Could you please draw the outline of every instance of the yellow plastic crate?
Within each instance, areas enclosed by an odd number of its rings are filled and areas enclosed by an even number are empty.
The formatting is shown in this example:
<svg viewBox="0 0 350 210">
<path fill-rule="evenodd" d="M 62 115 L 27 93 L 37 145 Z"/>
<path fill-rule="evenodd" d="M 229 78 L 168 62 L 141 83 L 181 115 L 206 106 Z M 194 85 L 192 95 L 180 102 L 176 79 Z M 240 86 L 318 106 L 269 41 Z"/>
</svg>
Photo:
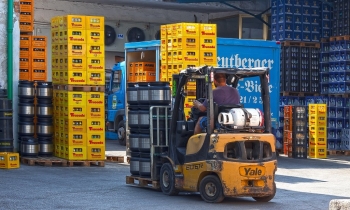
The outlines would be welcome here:
<svg viewBox="0 0 350 210">
<path fill-rule="evenodd" d="M 72 57 L 70 56 L 66 59 L 64 59 L 63 65 L 61 69 L 63 71 L 86 71 L 87 58 L 83 57 Z"/>
<path fill-rule="evenodd" d="M 7 169 L 13 169 L 18 168 L 20 167 L 19 158 L 19 154 L 17 153 L 6 152 L 2 152 L 1 154 L 0 152 L 0 168 Z"/>
<path fill-rule="evenodd" d="M 313 125 L 309 126 L 309 128 L 310 136 L 314 136 L 325 137 L 327 136 L 327 127 L 325 126 L 318 126 Z"/>
<path fill-rule="evenodd" d="M 203 37 L 207 37 L 216 38 L 217 36 L 217 25 L 215 24 L 200 24 L 200 36 Z"/>
<path fill-rule="evenodd" d="M 52 17 L 50 22 L 51 26 L 51 30 L 58 30 L 59 28 L 59 16 L 54 16 L 56 17 Z"/>
<path fill-rule="evenodd" d="M 73 106 L 77 105 L 82 106 L 86 106 L 87 104 L 87 94 L 86 92 L 70 91 L 65 91 L 64 94 L 64 104 L 62 105 L 69 106 Z"/>
<path fill-rule="evenodd" d="M 87 106 L 83 105 L 74 105 L 70 106 L 64 106 L 64 118 L 71 119 L 86 119 L 87 117 Z"/>
<path fill-rule="evenodd" d="M 87 46 L 87 57 L 96 58 L 104 58 L 105 56 L 105 49 L 104 45 L 98 44 L 92 44 L 88 43 Z"/>
<path fill-rule="evenodd" d="M 65 132 L 65 140 L 64 145 L 67 146 L 86 146 L 87 142 L 87 134 L 82 132 Z"/>
<path fill-rule="evenodd" d="M 97 58 L 87 58 L 87 71 L 98 71 L 105 72 L 105 62 L 104 58 L 99 57 Z"/>
<path fill-rule="evenodd" d="M 325 116 L 309 115 L 309 126 L 327 126 L 327 118 Z"/>
<path fill-rule="evenodd" d="M 74 119 L 64 119 L 64 132 L 69 133 L 86 133 L 87 131 L 87 120 L 85 119 L 78 119 L 80 120 Z"/>
<path fill-rule="evenodd" d="M 61 145 L 56 143 L 57 141 L 57 139 L 55 139 L 54 155 L 57 157 L 61 157 L 60 153 Z"/>
<path fill-rule="evenodd" d="M 87 149 L 87 160 L 105 160 L 105 146 L 88 146 Z"/>
<path fill-rule="evenodd" d="M 58 71 L 52 71 L 52 80 L 53 84 L 60 84 L 60 76 L 59 78 L 60 72 Z M 55 98 L 54 99 L 55 101 Z"/>
<path fill-rule="evenodd" d="M 309 146 L 320 146 L 327 147 L 327 138 L 323 137 L 319 137 L 311 136 L 309 138 Z"/>
<path fill-rule="evenodd" d="M 70 160 L 87 160 L 87 147 L 85 146 L 66 146 L 65 149 L 65 157 L 63 158 Z"/>
<path fill-rule="evenodd" d="M 177 23 L 176 25 L 175 23 L 176 32 L 175 36 L 178 37 L 190 36 L 199 37 L 200 33 L 199 32 L 200 28 L 200 24 L 198 23 Z"/>
<path fill-rule="evenodd" d="M 191 112 L 191 108 L 184 108 L 184 111 L 186 119 L 188 119 L 190 116 Z"/>
<path fill-rule="evenodd" d="M 216 52 L 217 48 L 217 38 L 215 37 L 200 37 L 199 50 L 205 50 L 203 51 L 210 50 L 215 50 Z"/>
<path fill-rule="evenodd" d="M 94 133 L 91 132 L 87 134 L 87 144 L 88 148 L 90 146 L 105 146 L 105 134 L 104 132 L 100 133 L 102 132 Z"/>
<path fill-rule="evenodd" d="M 60 152 L 59 157 L 64 158 L 65 158 L 65 145 L 64 144 L 60 144 L 60 151 L 59 149 Z"/>
<path fill-rule="evenodd" d="M 215 50 L 201 50 L 200 53 L 200 57 L 199 55 L 200 59 L 199 64 L 202 65 L 217 66 L 217 51 Z"/>
<path fill-rule="evenodd" d="M 105 101 L 104 97 L 104 93 L 102 92 L 87 92 L 86 95 L 86 104 L 89 106 L 104 106 L 105 104 L 104 99 Z"/>
<path fill-rule="evenodd" d="M 314 147 L 309 147 L 309 157 L 311 158 L 315 158 L 322 159 L 327 158 L 327 147 L 324 147 L 316 146 Z"/>
<path fill-rule="evenodd" d="M 86 44 L 87 40 L 86 35 L 86 30 L 76 29 L 68 29 L 64 30 L 60 30 L 59 33 L 59 38 L 58 43 L 63 44 L 69 43 Z"/>
<path fill-rule="evenodd" d="M 87 74 L 87 84 L 90 85 L 105 85 L 105 72 L 103 71 L 88 71 Z"/>
<path fill-rule="evenodd" d="M 79 57 L 84 57 L 86 56 L 87 46 L 86 44 L 80 43 L 68 43 L 66 44 L 60 44 L 59 48 L 60 54 L 60 56 Z"/>
<path fill-rule="evenodd" d="M 185 69 L 193 67 L 197 67 L 199 66 L 199 62 L 192 61 L 194 62 L 184 62 L 178 63 L 178 67 L 180 71 Z"/>
<path fill-rule="evenodd" d="M 161 25 L 160 28 L 160 36 L 161 40 L 163 40 L 167 38 L 167 25 Z"/>
<path fill-rule="evenodd" d="M 93 30 L 104 31 L 104 17 L 102 16 L 87 16 L 85 17 L 86 25 L 86 29 L 89 30 Z"/>
<path fill-rule="evenodd" d="M 177 29 L 176 28 L 175 24 L 167 24 L 166 27 L 167 33 L 166 31 L 167 35 L 167 38 L 172 38 L 173 36 L 173 29 Z"/>
<path fill-rule="evenodd" d="M 86 18 L 85 16 L 77 15 L 68 15 L 63 17 L 63 21 L 66 22 L 66 25 L 68 29 L 86 29 Z"/>
<path fill-rule="evenodd" d="M 168 38 L 162 38 L 161 41 L 161 52 L 169 50 L 168 49 Z"/>
<path fill-rule="evenodd" d="M 87 106 L 87 119 L 104 119 L 105 117 L 105 107 L 103 106 L 97 106 L 93 105 L 95 106 Z"/>
<path fill-rule="evenodd" d="M 105 40 L 104 39 L 105 34 L 104 31 L 91 30 L 87 30 L 87 43 L 90 44 L 94 45 L 98 44 L 99 45 L 103 45 Z"/>
<path fill-rule="evenodd" d="M 175 50 L 176 50 L 177 46 L 177 38 L 173 38 L 169 37 L 167 39 L 167 49 L 168 51 Z"/>
<path fill-rule="evenodd" d="M 61 83 L 62 84 L 72 84 L 81 85 L 85 85 L 87 84 L 86 77 L 86 71 L 70 71 L 66 72 L 61 72 L 64 73 L 63 80 Z"/>
<path fill-rule="evenodd" d="M 316 115 L 323 116 L 327 116 L 327 105 L 325 104 L 309 104 L 309 115 Z"/>
<path fill-rule="evenodd" d="M 199 60 L 200 62 L 199 56 L 200 58 L 200 52 L 197 50 L 178 50 L 177 53 L 177 60 L 176 62 L 177 64 L 190 63 L 194 65 L 199 65 Z"/>
<path fill-rule="evenodd" d="M 87 122 L 87 133 L 92 133 L 90 132 L 96 133 L 103 132 L 101 133 L 105 132 L 105 119 L 88 119 Z"/>
<path fill-rule="evenodd" d="M 173 49 L 178 50 L 199 50 L 200 48 L 200 42 L 199 37 L 189 36 L 188 38 L 187 36 L 185 37 L 177 38 L 175 43 L 176 43 L 175 49 L 174 47 L 174 43 L 173 45 Z"/>
</svg>

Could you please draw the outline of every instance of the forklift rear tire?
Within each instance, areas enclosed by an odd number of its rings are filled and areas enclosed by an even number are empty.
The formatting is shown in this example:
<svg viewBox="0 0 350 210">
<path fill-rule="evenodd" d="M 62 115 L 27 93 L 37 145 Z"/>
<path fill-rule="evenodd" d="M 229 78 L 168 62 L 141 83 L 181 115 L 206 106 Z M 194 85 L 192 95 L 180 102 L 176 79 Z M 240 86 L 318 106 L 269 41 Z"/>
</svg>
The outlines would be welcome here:
<svg viewBox="0 0 350 210">
<path fill-rule="evenodd" d="M 118 137 L 119 144 L 123 146 L 126 146 L 125 130 L 125 123 L 123 120 L 119 122 L 118 125 L 117 129 Z"/>
<path fill-rule="evenodd" d="M 179 192 L 180 191 L 175 188 L 175 175 L 171 164 L 170 163 L 166 163 L 162 165 L 160 172 L 160 186 L 163 193 L 164 194 L 169 196 L 173 196 L 178 194 Z"/>
<path fill-rule="evenodd" d="M 274 191 L 272 195 L 263 197 L 251 197 L 258 202 L 268 202 L 274 198 L 276 191 L 276 185 L 274 182 Z"/>
<path fill-rule="evenodd" d="M 213 175 L 208 175 L 201 180 L 199 188 L 200 194 L 203 200 L 209 203 L 218 203 L 223 201 L 225 197 L 224 197 L 222 185 L 220 180 L 217 176 Z"/>
</svg>

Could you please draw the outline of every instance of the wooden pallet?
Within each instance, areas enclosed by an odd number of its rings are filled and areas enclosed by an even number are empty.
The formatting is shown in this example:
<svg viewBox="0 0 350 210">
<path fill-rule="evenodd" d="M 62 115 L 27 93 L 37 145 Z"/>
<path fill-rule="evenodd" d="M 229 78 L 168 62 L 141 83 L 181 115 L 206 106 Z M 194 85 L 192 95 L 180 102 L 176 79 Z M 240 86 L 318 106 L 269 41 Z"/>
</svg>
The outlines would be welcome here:
<svg viewBox="0 0 350 210">
<path fill-rule="evenodd" d="M 331 38 L 321 38 L 321 43 L 328 43 L 330 39 Z"/>
<path fill-rule="evenodd" d="M 160 189 L 159 181 L 153 181 L 149 178 L 144 178 L 133 176 L 126 176 L 126 184 L 128 184 L 139 187 L 144 187 L 154 189 Z"/>
<path fill-rule="evenodd" d="M 31 166 L 39 165 L 44 166 L 61 166 L 66 167 L 67 165 L 67 160 L 55 157 L 21 157 L 21 163 Z"/>
<path fill-rule="evenodd" d="M 308 47 L 320 48 L 320 43 L 312 42 L 301 42 L 297 41 L 299 42 L 295 41 L 284 41 L 280 43 L 282 44 L 281 45 L 285 47 L 290 46 Z"/>
<path fill-rule="evenodd" d="M 346 156 L 350 156 L 350 150 L 345 151 L 341 150 L 328 150 L 327 153 L 327 155 L 335 155 Z"/>
<path fill-rule="evenodd" d="M 53 85 L 53 88 L 56 90 L 62 90 L 73 91 L 90 92 L 105 92 L 105 86 L 101 86 L 85 85 Z"/>
<path fill-rule="evenodd" d="M 325 94 L 329 97 L 333 97 L 340 98 L 338 97 L 343 98 L 350 98 L 350 94 Z"/>
<path fill-rule="evenodd" d="M 78 160 L 80 161 L 76 160 L 68 160 L 67 165 L 68 167 L 79 166 L 88 167 L 95 166 L 104 167 L 105 165 L 105 161 L 92 161 Z"/>
<path fill-rule="evenodd" d="M 330 37 L 330 41 L 332 42 L 333 41 L 339 41 L 346 40 L 350 40 L 350 35 L 346 35 L 342 36 L 338 36 Z"/>
<path fill-rule="evenodd" d="M 106 156 L 106 161 L 109 162 L 113 162 L 124 163 L 124 156 Z"/>
<path fill-rule="evenodd" d="M 297 96 L 301 97 L 308 96 L 319 96 L 319 93 L 315 93 L 299 92 L 294 92 L 282 91 L 281 94 L 281 96 Z"/>
</svg>

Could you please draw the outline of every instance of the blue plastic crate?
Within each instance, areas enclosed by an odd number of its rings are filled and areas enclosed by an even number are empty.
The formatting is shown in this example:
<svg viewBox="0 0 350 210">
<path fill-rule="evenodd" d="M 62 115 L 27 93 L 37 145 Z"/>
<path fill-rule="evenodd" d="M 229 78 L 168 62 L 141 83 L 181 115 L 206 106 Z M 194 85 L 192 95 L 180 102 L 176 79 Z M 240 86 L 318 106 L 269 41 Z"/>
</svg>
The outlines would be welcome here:
<svg viewBox="0 0 350 210">
<path fill-rule="evenodd" d="M 292 5 L 282 5 L 284 6 L 279 6 L 278 9 L 278 13 L 279 15 L 290 14 L 292 15 L 294 13 L 294 9 Z"/>
<path fill-rule="evenodd" d="M 302 32 L 305 33 L 303 32 L 307 33 L 311 33 L 312 28 L 311 30 L 311 24 L 309 24 L 303 23 L 302 26 Z"/>
<path fill-rule="evenodd" d="M 336 114 L 336 118 L 343 120 L 344 112 L 344 111 L 343 107 L 337 107 Z M 342 123 L 343 125 L 343 122 Z"/>
<path fill-rule="evenodd" d="M 302 32 L 298 32 L 294 31 L 293 34 L 293 40 L 297 41 L 301 41 L 302 39 Z"/>
<path fill-rule="evenodd" d="M 330 150 L 341 150 L 341 139 L 337 138 L 339 139 L 327 139 L 327 149 Z"/>
<path fill-rule="evenodd" d="M 328 82 L 331 83 L 339 82 L 338 73 L 336 72 L 333 72 L 329 73 L 329 75 Z"/>
<path fill-rule="evenodd" d="M 342 126 L 346 129 L 349 129 L 350 127 L 350 120 L 348 119 L 344 119 L 344 123 L 342 124 L 345 126 Z"/>
<path fill-rule="evenodd" d="M 332 51 L 334 52 L 330 52 L 329 62 L 340 62 L 340 52 L 338 51 Z"/>
<path fill-rule="evenodd" d="M 286 41 L 290 40 L 289 41 L 293 40 L 293 38 L 294 36 L 292 31 L 279 31 L 278 34 L 278 40 L 282 41 Z"/>
<path fill-rule="evenodd" d="M 272 33 L 271 34 L 271 40 L 275 41 L 279 41 L 279 37 L 278 32 L 274 32 Z"/>
<path fill-rule="evenodd" d="M 302 32 L 302 41 L 308 42 L 311 41 L 311 33 L 309 32 Z"/>
<path fill-rule="evenodd" d="M 328 104 L 327 104 L 329 108 L 332 107 L 336 107 L 336 98 L 331 96 L 328 98 Z M 328 116 L 331 117 L 335 117 L 335 113 L 334 111 L 334 116 L 330 115 Z M 330 113 L 330 111 L 328 110 L 329 115 Z"/>
<path fill-rule="evenodd" d="M 327 120 L 327 128 L 336 128 L 336 118 L 334 117 L 329 117 Z"/>
<path fill-rule="evenodd" d="M 277 24 L 279 19 L 277 15 L 273 15 L 272 17 L 271 15 L 271 24 Z"/>
<path fill-rule="evenodd" d="M 321 53 L 320 58 L 320 63 L 325 64 L 327 64 L 329 69 L 329 56 L 330 56 L 329 53 Z"/>
<path fill-rule="evenodd" d="M 323 12 L 322 15 L 322 20 L 325 21 L 331 21 L 332 20 L 332 16 L 330 12 Z"/>
<path fill-rule="evenodd" d="M 349 18 L 345 18 L 344 20 L 343 18 L 343 24 L 344 28 L 348 27 L 349 25 L 349 20 L 350 22 Z"/>
<path fill-rule="evenodd" d="M 338 129 L 342 129 L 343 128 L 343 124 L 344 122 L 343 118 L 337 118 L 336 123 L 336 128 Z"/>
<path fill-rule="evenodd" d="M 303 8 L 307 8 L 311 7 L 312 3 L 312 0 L 303 0 L 302 2 L 302 6 Z"/>
<path fill-rule="evenodd" d="M 293 22 L 296 24 L 301 24 L 303 20 L 301 15 L 294 14 L 293 17 Z"/>
<path fill-rule="evenodd" d="M 277 29 L 279 33 L 288 32 L 292 32 L 294 30 L 293 27 L 293 23 L 281 23 L 277 25 L 279 26 L 278 27 Z"/>
<path fill-rule="evenodd" d="M 320 34 L 318 33 L 311 33 L 311 41 L 314 42 L 319 42 L 320 40 Z"/>
<path fill-rule="evenodd" d="M 271 16 L 278 16 L 278 13 L 279 11 L 277 7 L 272 7 L 271 10 Z"/>
<path fill-rule="evenodd" d="M 343 82 L 350 81 L 350 72 L 341 72 L 337 73 L 339 74 L 339 82 Z"/>
<path fill-rule="evenodd" d="M 321 73 L 320 79 L 320 83 L 323 84 L 328 84 L 329 82 L 329 73 Z"/>
<path fill-rule="evenodd" d="M 340 61 L 350 61 L 350 51 L 340 51 L 339 55 L 340 53 Z"/>
<path fill-rule="evenodd" d="M 330 52 L 339 51 L 340 49 L 339 42 L 335 41 L 331 41 L 330 44 Z"/>
<path fill-rule="evenodd" d="M 320 1 L 318 0 L 311 0 L 310 6 L 312 7 L 310 8 L 318 9 L 319 11 L 320 7 Z"/>
<path fill-rule="evenodd" d="M 345 106 L 347 105 L 346 102 L 347 104 L 347 100 L 345 100 L 349 98 L 345 98 L 344 101 L 344 108 L 343 106 L 344 112 L 344 118 L 349 119 L 350 121 L 350 112 L 349 107 Z"/>
<path fill-rule="evenodd" d="M 302 15 L 302 23 L 305 24 L 311 24 L 311 16 Z"/>
<path fill-rule="evenodd" d="M 339 69 L 342 71 L 350 72 L 350 61 L 346 61 L 346 63 L 344 60 L 343 62 L 339 62 Z"/>
<path fill-rule="evenodd" d="M 345 107 L 350 108 L 350 98 L 345 98 Z"/>
<path fill-rule="evenodd" d="M 301 10 L 302 16 L 310 16 L 311 14 L 311 8 L 309 7 L 302 7 L 302 12 Z"/>
<path fill-rule="evenodd" d="M 287 5 L 292 6 L 293 5 L 293 1 L 295 0 L 281 0 L 283 1 L 279 0 L 278 2 L 278 6 L 283 6 Z"/>
<path fill-rule="evenodd" d="M 278 7 L 278 5 L 280 1 L 278 0 L 271 0 L 271 7 L 274 8 Z"/>
<path fill-rule="evenodd" d="M 296 32 L 302 32 L 303 30 L 302 26 L 304 26 L 300 23 L 294 23 L 293 28 L 295 33 Z"/>
<path fill-rule="evenodd" d="M 329 64 L 327 63 L 321 63 L 320 66 L 320 73 L 329 73 Z"/>
<path fill-rule="evenodd" d="M 312 24 L 310 25 L 311 29 L 310 28 L 311 32 L 312 33 L 320 34 L 321 29 L 320 26 L 321 25 L 316 24 Z"/>
<path fill-rule="evenodd" d="M 292 3 L 293 1 L 293 6 L 296 7 L 301 7 L 303 3 L 303 0 L 293 0 Z"/>
<path fill-rule="evenodd" d="M 322 29 L 331 29 L 332 27 L 332 21 L 328 20 L 322 20 L 321 23 Z"/>
<path fill-rule="evenodd" d="M 342 41 L 338 41 L 339 49 L 339 50 L 344 51 L 342 50 L 346 51 L 348 50 L 349 52 L 350 50 L 350 40 L 340 40 Z"/>
<path fill-rule="evenodd" d="M 337 138 L 337 130 L 334 128 L 328 128 L 327 131 L 327 138 L 328 142 L 330 140 L 336 140 Z"/>
<path fill-rule="evenodd" d="M 332 30 L 330 29 L 322 29 L 321 33 L 321 37 L 324 38 L 329 38 L 331 36 L 332 32 Z"/>
<path fill-rule="evenodd" d="M 321 94 L 328 94 L 329 93 L 328 88 L 329 90 L 329 84 L 321 84 L 320 87 L 321 85 L 320 90 Z"/>
<path fill-rule="evenodd" d="M 275 33 L 279 31 L 278 30 L 279 25 L 277 24 L 271 24 L 271 33 Z"/>
<path fill-rule="evenodd" d="M 315 104 L 316 102 L 315 97 L 313 96 L 305 96 L 305 103 L 307 107 L 309 104 Z"/>
<path fill-rule="evenodd" d="M 321 44 L 320 42 L 320 48 L 321 46 L 320 51 L 322 53 L 328 53 L 330 49 L 329 50 L 330 46 L 330 43 L 326 42 L 322 42 Z"/>
</svg>

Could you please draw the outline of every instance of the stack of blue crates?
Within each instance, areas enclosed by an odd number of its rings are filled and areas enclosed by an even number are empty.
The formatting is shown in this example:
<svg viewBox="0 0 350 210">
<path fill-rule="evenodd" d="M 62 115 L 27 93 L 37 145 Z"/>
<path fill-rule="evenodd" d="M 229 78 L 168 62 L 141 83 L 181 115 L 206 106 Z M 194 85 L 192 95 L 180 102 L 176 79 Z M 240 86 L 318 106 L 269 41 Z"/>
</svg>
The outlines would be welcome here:
<svg viewBox="0 0 350 210">
<path fill-rule="evenodd" d="M 332 10 L 332 4 L 333 0 L 322 0 L 324 1 L 320 1 L 320 6 L 321 32 L 321 38 L 329 38 L 331 35 L 332 37 L 332 19 L 333 15 Z"/>
<path fill-rule="evenodd" d="M 339 36 L 350 35 L 350 23 L 349 25 L 350 19 L 350 1 L 348 0 L 333 0 L 333 12 L 334 10 L 333 17 L 333 28 L 332 32 L 333 36 Z"/>
<path fill-rule="evenodd" d="M 339 38 L 331 37 L 331 41 L 328 43 L 321 43 L 320 69 L 321 73 L 321 94 L 339 94 L 350 93 L 350 40 L 336 40 Z"/>
<path fill-rule="evenodd" d="M 320 4 L 319 0 L 272 0 L 271 14 L 272 14 L 271 36 L 273 40 L 287 41 L 319 42 L 320 38 Z"/>
</svg>

